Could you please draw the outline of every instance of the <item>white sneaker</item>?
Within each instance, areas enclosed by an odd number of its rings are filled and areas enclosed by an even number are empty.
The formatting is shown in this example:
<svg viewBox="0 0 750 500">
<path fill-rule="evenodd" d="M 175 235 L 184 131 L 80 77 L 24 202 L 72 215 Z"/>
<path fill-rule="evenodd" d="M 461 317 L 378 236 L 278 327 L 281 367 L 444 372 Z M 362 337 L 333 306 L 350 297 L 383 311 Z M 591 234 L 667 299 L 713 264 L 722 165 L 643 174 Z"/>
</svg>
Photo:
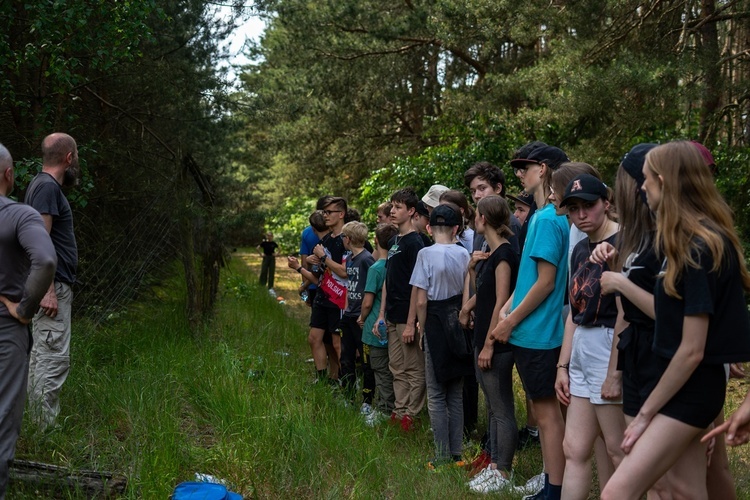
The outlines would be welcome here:
<svg viewBox="0 0 750 500">
<path fill-rule="evenodd" d="M 534 476 L 528 480 L 524 486 L 519 486 L 514 489 L 518 492 L 526 494 L 528 496 L 533 496 L 540 492 L 544 487 L 545 480 L 544 473 L 541 473 L 535 476 Z"/>
<path fill-rule="evenodd" d="M 490 469 L 486 480 L 480 484 L 475 485 L 470 487 L 471 490 L 478 493 L 487 493 L 500 491 L 510 487 L 511 483 L 508 479 L 504 478 L 498 469 Z"/>
<path fill-rule="evenodd" d="M 275 298 L 277 295 L 274 289 L 273 288 L 269 288 L 268 291 L 269 295 Z"/>
<path fill-rule="evenodd" d="M 363 403 L 360 409 L 360 414 L 364 416 L 368 415 L 373 412 L 373 409 L 370 404 L 366 403 Z"/>
<path fill-rule="evenodd" d="M 471 488 L 472 488 L 483 483 L 485 481 L 490 477 L 493 471 L 493 470 L 489 464 L 488 466 L 475 475 L 471 480 L 465 484 Z"/>
<path fill-rule="evenodd" d="M 373 427 L 379 423 L 384 420 L 385 416 L 381 412 L 373 410 L 368 414 L 364 416 L 364 420 L 366 425 Z"/>
</svg>

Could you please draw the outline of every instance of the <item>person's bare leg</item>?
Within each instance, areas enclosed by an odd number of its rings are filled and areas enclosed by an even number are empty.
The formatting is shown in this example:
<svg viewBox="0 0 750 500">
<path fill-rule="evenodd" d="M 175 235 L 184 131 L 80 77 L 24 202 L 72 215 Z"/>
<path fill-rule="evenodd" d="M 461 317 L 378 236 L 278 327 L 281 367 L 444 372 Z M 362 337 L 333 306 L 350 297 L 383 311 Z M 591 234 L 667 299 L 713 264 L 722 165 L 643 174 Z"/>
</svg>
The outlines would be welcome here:
<svg viewBox="0 0 750 500">
<path fill-rule="evenodd" d="M 557 485 L 562 485 L 565 466 L 565 456 L 563 450 L 563 439 L 565 427 L 557 398 L 551 397 L 532 401 L 533 411 L 537 419 L 540 435 L 545 471 L 548 475 L 550 484 Z"/>
<path fill-rule="evenodd" d="M 713 500 L 716 499 L 736 500 L 737 496 L 733 477 L 729 468 L 729 464 L 724 433 L 717 436 L 710 464 L 708 465 L 706 482 L 708 493 L 708 497 Z M 716 427 L 724 422 L 723 410 L 713 422 Z"/>
<path fill-rule="evenodd" d="M 311 328 L 309 333 L 308 340 L 310 347 L 316 370 L 318 371 L 325 370 L 327 366 L 326 353 L 326 349 L 323 343 L 324 330 L 317 328 Z"/>
<path fill-rule="evenodd" d="M 602 491 L 601 498 L 605 500 L 615 499 L 620 500 L 637 500 L 673 466 L 679 461 L 687 461 L 680 470 L 681 474 L 692 469 L 693 478 L 681 478 L 682 486 L 692 488 L 695 493 L 694 499 L 706 499 L 705 472 L 705 446 L 700 446 L 699 439 L 703 431 L 658 413 L 653 419 L 648 427 L 632 448 L 631 452 L 625 456 L 605 487 Z M 699 472 L 698 477 L 694 476 Z"/>
<path fill-rule="evenodd" d="M 609 404 L 594 405 L 594 409 L 601 433 L 596 439 L 595 448 L 599 486 L 599 490 L 603 489 L 616 468 L 622 460 L 624 454 L 620 446 L 625 428 L 625 422 L 621 405 Z"/>
<path fill-rule="evenodd" d="M 562 498 L 574 500 L 584 500 L 588 498 L 591 487 L 592 477 L 592 468 L 591 459 L 594 443 L 599 435 L 599 428 L 595 408 L 588 399 L 572 396 L 568 407 L 563 444 L 565 458 L 564 471 L 564 479 L 562 483 Z"/>
</svg>

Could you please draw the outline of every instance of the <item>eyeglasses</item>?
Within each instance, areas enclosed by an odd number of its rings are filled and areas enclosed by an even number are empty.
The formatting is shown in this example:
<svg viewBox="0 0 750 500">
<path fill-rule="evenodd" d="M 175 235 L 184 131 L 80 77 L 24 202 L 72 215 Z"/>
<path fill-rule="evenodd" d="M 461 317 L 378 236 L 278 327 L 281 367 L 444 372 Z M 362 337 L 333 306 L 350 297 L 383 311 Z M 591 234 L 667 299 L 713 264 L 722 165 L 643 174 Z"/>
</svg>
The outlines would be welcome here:
<svg viewBox="0 0 750 500">
<path fill-rule="evenodd" d="M 324 215 L 329 216 L 334 213 L 343 213 L 343 211 L 341 210 L 323 210 Z"/>
</svg>

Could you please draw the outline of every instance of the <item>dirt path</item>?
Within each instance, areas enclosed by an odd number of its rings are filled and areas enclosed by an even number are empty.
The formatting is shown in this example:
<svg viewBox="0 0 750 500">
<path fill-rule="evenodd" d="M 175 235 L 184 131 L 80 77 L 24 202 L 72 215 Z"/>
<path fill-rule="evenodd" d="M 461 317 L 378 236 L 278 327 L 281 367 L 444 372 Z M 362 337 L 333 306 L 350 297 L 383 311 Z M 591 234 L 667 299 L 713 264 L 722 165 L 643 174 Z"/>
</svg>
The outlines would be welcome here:
<svg viewBox="0 0 750 500">
<path fill-rule="evenodd" d="M 298 288 L 301 283 L 301 276 L 292 269 L 287 266 L 287 259 L 284 255 L 276 259 L 276 267 L 274 287 L 278 298 L 283 297 L 285 303 L 280 305 L 284 308 L 288 315 L 297 319 L 306 325 L 309 321 L 310 309 L 301 299 L 298 293 Z M 262 259 L 257 252 L 246 250 L 241 250 L 234 253 L 234 256 L 241 259 L 252 271 L 255 276 L 259 277 Z"/>
</svg>

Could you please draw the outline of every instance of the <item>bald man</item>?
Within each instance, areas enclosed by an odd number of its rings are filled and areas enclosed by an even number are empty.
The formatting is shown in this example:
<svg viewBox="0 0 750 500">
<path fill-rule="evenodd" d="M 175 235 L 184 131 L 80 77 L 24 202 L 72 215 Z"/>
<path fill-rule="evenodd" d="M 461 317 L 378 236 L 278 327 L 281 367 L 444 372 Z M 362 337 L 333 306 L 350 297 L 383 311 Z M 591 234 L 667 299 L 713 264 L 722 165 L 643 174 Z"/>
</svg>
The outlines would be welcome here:
<svg viewBox="0 0 750 500">
<path fill-rule="evenodd" d="M 78 258 L 71 208 L 62 190 L 62 186 L 76 186 L 80 176 L 77 145 L 72 137 L 63 133 L 54 133 L 44 138 L 42 145 L 43 169 L 30 183 L 26 193 L 25 202 L 39 212 L 54 245 L 57 257 L 57 269 L 54 281 L 41 301 L 40 308 L 33 320 L 33 345 L 30 362 L 28 387 L 31 416 L 42 428 L 53 425 L 60 410 L 59 393 L 70 369 L 71 309 L 73 296 L 71 286 L 75 282 Z"/>
<path fill-rule="evenodd" d="M 8 480 L 9 463 L 14 455 L 16 443 L 21 427 L 25 401 L 31 339 L 27 325 L 38 308 L 40 301 L 54 279 L 56 257 L 54 247 L 39 214 L 32 208 L 12 201 L 6 197 L 13 189 L 14 177 L 11 155 L 0 143 L 0 500 L 4 499 Z"/>
</svg>

